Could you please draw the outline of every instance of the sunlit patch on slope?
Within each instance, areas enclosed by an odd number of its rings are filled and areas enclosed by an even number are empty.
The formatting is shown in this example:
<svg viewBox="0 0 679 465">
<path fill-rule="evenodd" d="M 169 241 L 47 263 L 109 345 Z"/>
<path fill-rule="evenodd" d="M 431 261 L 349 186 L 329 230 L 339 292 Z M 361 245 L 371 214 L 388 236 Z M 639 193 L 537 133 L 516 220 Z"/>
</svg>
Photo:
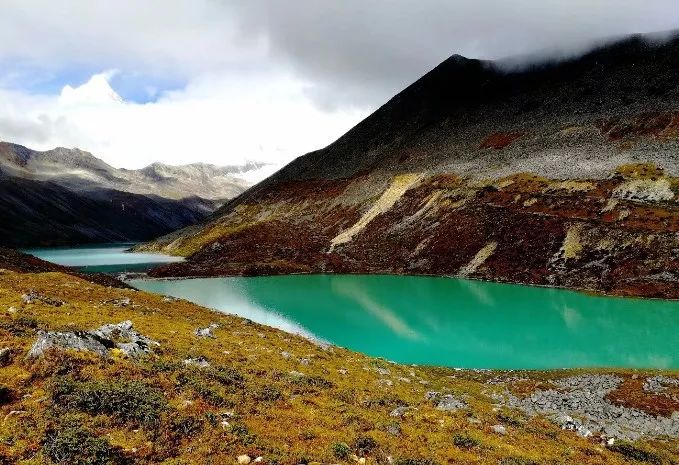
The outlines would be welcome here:
<svg viewBox="0 0 679 465">
<path fill-rule="evenodd" d="M 488 242 L 484 247 L 480 249 L 469 263 L 461 268 L 459 272 L 460 275 L 465 276 L 472 274 L 494 253 L 498 245 L 498 242 Z"/>
<path fill-rule="evenodd" d="M 351 241 L 355 235 L 359 233 L 374 219 L 381 214 L 391 209 L 405 193 L 408 190 L 421 180 L 422 175 L 414 173 L 395 176 L 391 184 L 365 214 L 352 226 L 335 237 L 331 242 L 330 252 L 332 252 L 337 246 Z"/>
</svg>

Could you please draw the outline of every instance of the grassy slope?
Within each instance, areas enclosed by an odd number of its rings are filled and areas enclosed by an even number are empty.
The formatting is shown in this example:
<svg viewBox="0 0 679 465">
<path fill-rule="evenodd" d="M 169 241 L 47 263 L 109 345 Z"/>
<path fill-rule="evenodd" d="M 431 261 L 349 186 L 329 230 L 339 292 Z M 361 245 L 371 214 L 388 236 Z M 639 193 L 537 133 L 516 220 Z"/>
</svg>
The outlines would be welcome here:
<svg viewBox="0 0 679 465">
<path fill-rule="evenodd" d="M 0 347 L 12 347 L 13 359 L 0 370 L 0 416 L 0 463 L 49 464 L 49 456 L 64 463 L 128 463 L 205 464 L 236 463 L 237 455 L 263 456 L 266 463 L 354 463 L 351 454 L 365 455 L 367 463 L 438 464 L 454 463 L 507 464 L 621 464 L 632 455 L 650 463 L 679 463 L 679 446 L 675 440 L 642 442 L 629 449 L 613 451 L 539 418 L 525 418 L 517 412 L 495 409 L 489 394 L 505 387 L 484 382 L 500 374 L 397 365 L 335 347 L 325 349 L 299 337 L 181 301 L 174 302 L 143 292 L 103 287 L 62 273 L 24 274 L 0 273 Z M 107 361 L 85 353 L 55 353 L 31 363 L 23 358 L 35 339 L 35 329 L 89 329 L 130 319 L 138 331 L 161 343 L 153 356 L 140 362 L 114 357 Z M 437 411 L 423 396 L 431 389 L 464 397 L 471 408 L 454 412 Z M 30 288 L 67 302 L 63 305 L 23 304 L 20 296 Z M 537 372 L 524 374 L 535 381 L 510 388 L 525 390 L 547 378 L 564 376 L 569 372 Z M 197 338 L 192 331 L 214 322 L 221 324 L 214 339 Z M 213 366 L 206 369 L 184 367 L 184 358 L 205 356 Z M 388 415 L 395 407 L 406 404 L 415 408 L 399 419 Z M 133 305 L 118 308 L 107 300 L 130 297 Z M 507 435 L 492 433 L 491 426 L 500 423 L 507 425 Z M 399 437 L 388 432 L 397 426 L 401 430 Z M 344 459 L 342 442 L 351 449 Z M 378 373 L 377 368 L 389 369 L 388 375 Z M 88 455 L 91 461 L 75 461 Z M 289 372 L 304 372 L 302 378 Z"/>
</svg>

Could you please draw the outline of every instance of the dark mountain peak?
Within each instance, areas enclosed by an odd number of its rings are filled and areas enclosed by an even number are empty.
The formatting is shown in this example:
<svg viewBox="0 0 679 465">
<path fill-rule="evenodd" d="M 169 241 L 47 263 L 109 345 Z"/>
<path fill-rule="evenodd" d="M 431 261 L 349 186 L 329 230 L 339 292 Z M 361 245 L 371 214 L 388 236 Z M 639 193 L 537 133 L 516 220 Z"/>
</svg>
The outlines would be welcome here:
<svg viewBox="0 0 679 465">
<path fill-rule="evenodd" d="M 527 59 L 519 66 L 517 60 L 509 67 L 506 61 L 485 61 L 453 55 L 406 88 L 328 147 L 302 156 L 267 180 L 264 186 L 281 181 L 346 177 L 361 171 L 379 169 L 387 171 L 432 169 L 441 164 L 475 158 L 484 138 L 494 133 L 543 134 L 575 123 L 595 127 L 598 121 L 634 117 L 655 112 L 669 112 L 679 109 L 679 33 L 673 31 L 661 34 L 635 35 L 607 42 L 579 56 L 563 59 L 544 57 Z M 583 147 L 581 155 L 594 158 L 587 166 L 594 167 L 612 156 L 607 150 L 587 156 Z M 516 159 L 525 158 L 527 151 L 512 153 Z M 544 151 L 553 141 L 546 137 Z"/>
</svg>

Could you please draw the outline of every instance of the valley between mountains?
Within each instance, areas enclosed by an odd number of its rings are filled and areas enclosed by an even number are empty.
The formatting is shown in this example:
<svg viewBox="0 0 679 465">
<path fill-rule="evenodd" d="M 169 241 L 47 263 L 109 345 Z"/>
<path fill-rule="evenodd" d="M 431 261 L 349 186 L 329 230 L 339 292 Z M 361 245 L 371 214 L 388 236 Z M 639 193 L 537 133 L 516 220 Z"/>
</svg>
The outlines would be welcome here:
<svg viewBox="0 0 679 465">
<path fill-rule="evenodd" d="M 117 169 L 81 150 L 60 148 L 43 152 L 35 151 L 16 144 L 0 142 L 0 244 L 7 246 L 28 247 L 110 242 L 136 242 L 149 239 L 196 223 L 205 218 L 230 198 L 244 191 L 250 185 L 238 176 L 247 171 L 261 168 L 258 164 L 224 167 L 202 164 L 172 166 L 156 163 L 140 170 Z"/>
</svg>

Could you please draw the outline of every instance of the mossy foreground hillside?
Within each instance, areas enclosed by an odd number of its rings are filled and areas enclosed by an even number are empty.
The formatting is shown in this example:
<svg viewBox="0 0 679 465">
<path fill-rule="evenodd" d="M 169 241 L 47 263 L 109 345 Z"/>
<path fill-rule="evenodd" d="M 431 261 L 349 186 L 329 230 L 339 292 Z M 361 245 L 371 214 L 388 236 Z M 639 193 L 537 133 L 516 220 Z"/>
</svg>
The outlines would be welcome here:
<svg viewBox="0 0 679 465">
<path fill-rule="evenodd" d="M 131 290 L 105 287 L 62 273 L 21 274 L 5 270 L 0 275 L 0 464 L 308 464 L 312 463 L 421 465 L 468 464 L 679 464 L 679 373 L 673 372 L 609 371 L 511 372 L 471 371 L 400 365 L 333 347 L 322 346 L 290 334 L 178 300 Z"/>
</svg>

